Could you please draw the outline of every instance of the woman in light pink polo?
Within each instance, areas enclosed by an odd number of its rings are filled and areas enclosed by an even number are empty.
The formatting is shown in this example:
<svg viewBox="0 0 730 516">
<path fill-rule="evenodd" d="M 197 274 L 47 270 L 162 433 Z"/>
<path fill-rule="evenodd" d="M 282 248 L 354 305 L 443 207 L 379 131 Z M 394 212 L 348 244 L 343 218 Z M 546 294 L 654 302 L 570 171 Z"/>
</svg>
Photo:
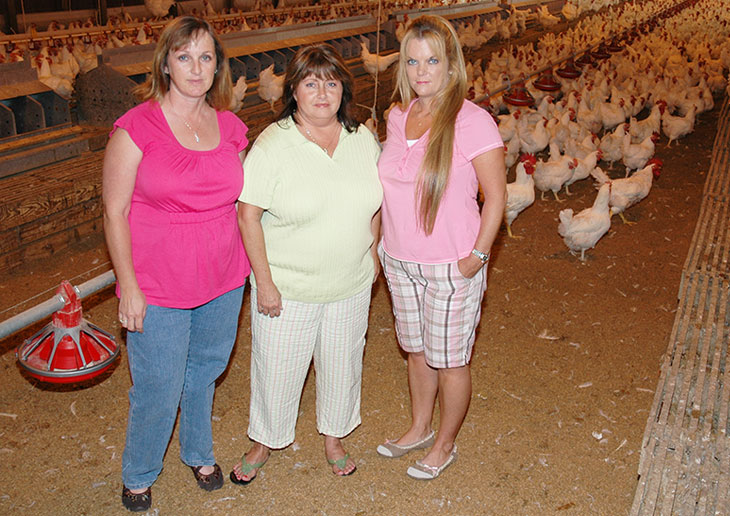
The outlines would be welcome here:
<svg viewBox="0 0 730 516">
<path fill-rule="evenodd" d="M 487 277 L 486 267 L 491 248 L 501 223 L 506 197 L 503 144 L 496 125 L 490 115 L 464 98 L 467 91 L 464 60 L 455 31 L 447 21 L 437 16 L 422 16 L 411 23 L 402 41 L 396 89 L 401 104 L 392 110 L 388 119 L 387 138 L 378 166 L 383 189 L 381 260 L 392 298 L 399 344 L 407 354 L 412 423 L 401 436 L 378 446 L 378 453 L 387 457 L 399 457 L 413 450 L 430 448 L 426 455 L 408 468 L 407 474 L 415 479 L 435 479 L 457 456 L 455 440 L 465 417 L 471 396 L 471 377 L 469 365 Z M 437 396 L 440 408 L 440 422 L 437 435 L 430 427 Z M 480 212 L 477 200 L 479 185 L 484 192 L 485 202 Z"/>
</svg>

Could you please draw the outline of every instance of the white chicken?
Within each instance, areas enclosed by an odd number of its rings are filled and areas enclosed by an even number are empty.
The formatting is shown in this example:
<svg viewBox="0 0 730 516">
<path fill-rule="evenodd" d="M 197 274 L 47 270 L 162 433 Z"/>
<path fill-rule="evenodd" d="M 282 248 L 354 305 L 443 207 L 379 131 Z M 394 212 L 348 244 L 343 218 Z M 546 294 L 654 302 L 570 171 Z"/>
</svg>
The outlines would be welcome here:
<svg viewBox="0 0 730 516">
<path fill-rule="evenodd" d="M 361 42 L 362 51 L 361 56 L 365 70 L 371 75 L 375 76 L 377 72 L 382 72 L 398 60 L 399 56 L 399 51 L 385 56 L 381 56 L 377 54 L 371 54 L 367 45 L 363 42 Z"/>
<path fill-rule="evenodd" d="M 517 161 L 518 156 L 520 152 L 520 148 L 521 144 L 519 138 L 513 138 L 505 144 L 505 165 L 506 169 L 511 168 Z"/>
<path fill-rule="evenodd" d="M 607 183 L 601 187 L 592 206 L 573 216 L 573 209 L 564 209 L 559 212 L 559 221 L 558 232 L 572 253 L 580 251 L 580 260 L 585 262 L 585 251 L 595 247 L 596 243 L 609 231 L 611 223 L 611 215 L 609 207 L 609 201 L 611 189 L 611 183 Z"/>
<path fill-rule="evenodd" d="M 158 18 L 167 16 L 169 10 L 173 3 L 175 3 L 174 0 L 144 0 L 144 4 L 147 9 L 151 12 L 153 16 Z"/>
<path fill-rule="evenodd" d="M 624 123 L 626 119 L 626 114 L 624 110 L 625 102 L 623 99 L 619 99 L 618 102 L 601 102 L 599 105 L 601 115 L 601 119 L 604 130 L 610 130 L 614 128 L 618 125 Z"/>
<path fill-rule="evenodd" d="M 508 114 L 500 115 L 497 117 L 498 121 L 498 128 L 502 140 L 506 142 L 511 140 L 517 136 L 518 122 L 522 113 L 519 109 Z"/>
<path fill-rule="evenodd" d="M 648 117 L 639 121 L 634 117 L 630 118 L 629 131 L 632 137 L 632 141 L 636 142 L 640 142 L 653 133 L 659 133 L 661 128 L 661 113 L 659 105 L 654 104 Z"/>
<path fill-rule="evenodd" d="M 548 119 L 543 119 L 535 125 L 534 129 L 519 132 L 519 138 L 521 142 L 521 149 L 526 153 L 534 153 L 542 151 L 548 146 L 550 139 L 550 134 L 547 128 Z"/>
<path fill-rule="evenodd" d="M 538 21 L 543 28 L 543 29 L 547 29 L 553 27 L 559 23 L 560 19 L 550 13 L 546 5 L 542 4 L 536 11 Z"/>
<path fill-rule="evenodd" d="M 247 88 L 244 74 L 237 79 L 237 80 L 233 87 L 233 94 L 231 102 L 230 110 L 235 113 L 241 110 L 243 105 L 243 101 Z"/>
<path fill-rule="evenodd" d="M 276 76 L 274 73 L 274 63 L 259 73 L 259 83 L 257 91 L 260 98 L 270 104 L 272 111 L 274 111 L 274 103 L 281 98 L 283 94 L 284 76 Z"/>
<path fill-rule="evenodd" d="M 566 2 L 561 9 L 561 13 L 567 21 L 571 21 L 577 18 L 580 14 L 580 7 L 570 2 Z"/>
<path fill-rule="evenodd" d="M 628 128 L 626 123 L 617 125 L 614 131 L 605 133 L 600 142 L 599 147 L 602 153 L 602 159 L 605 159 L 612 167 L 614 162 L 622 159 L 623 155 L 623 144 L 624 136 Z"/>
<path fill-rule="evenodd" d="M 51 58 L 39 55 L 35 58 L 38 62 L 37 72 L 38 80 L 50 88 L 60 96 L 67 99 L 71 98 L 74 90 L 72 81 L 65 77 L 53 74 L 51 71 Z"/>
<path fill-rule="evenodd" d="M 536 188 L 541 191 L 541 200 L 544 200 L 544 193 L 551 190 L 557 202 L 564 202 L 558 197 L 558 193 L 566 181 L 569 180 L 573 173 L 573 169 L 577 166 L 577 159 L 566 156 L 562 156 L 558 159 L 545 162 L 541 160 L 537 161 L 533 176 Z"/>
<path fill-rule="evenodd" d="M 588 178 L 593 170 L 596 166 L 597 162 L 601 160 L 602 156 L 602 150 L 596 150 L 590 154 L 585 158 L 577 160 L 577 163 L 570 178 L 564 184 L 567 195 L 570 195 L 569 188 L 570 185 L 578 181 Z"/>
<path fill-rule="evenodd" d="M 623 214 L 626 209 L 636 204 L 642 200 L 649 194 L 654 180 L 660 176 L 662 168 L 662 162 L 658 159 L 653 159 L 648 162 L 646 166 L 628 178 L 612 180 L 597 166 L 591 173 L 596 181 L 598 187 L 602 187 L 606 184 L 612 184 L 612 189 L 609 202 L 611 209 L 611 215 L 618 214 L 624 223 L 630 225 L 635 223 L 627 221 Z"/>
<path fill-rule="evenodd" d="M 507 201 L 505 207 L 504 218 L 509 237 L 521 239 L 523 237 L 513 235 L 511 228 L 512 223 L 521 211 L 533 204 L 535 197 L 533 174 L 535 169 L 536 159 L 533 155 L 526 154 L 521 156 L 518 164 L 516 168 L 516 178 L 514 182 L 507 184 Z"/>
<path fill-rule="evenodd" d="M 686 135 L 692 132 L 694 129 L 696 111 L 694 106 L 690 108 L 686 115 L 682 116 L 673 116 L 667 109 L 665 102 L 660 102 L 660 110 L 662 113 L 662 130 L 669 140 L 667 146 L 669 147 L 673 141 Z"/>
<path fill-rule="evenodd" d="M 631 170 L 637 170 L 643 168 L 646 164 L 653 156 L 655 152 L 655 144 L 659 139 L 659 133 L 653 133 L 638 144 L 631 144 L 631 134 L 624 134 L 623 149 L 622 147 L 623 155 L 622 161 L 626 168 L 626 176 L 627 178 Z"/>
</svg>

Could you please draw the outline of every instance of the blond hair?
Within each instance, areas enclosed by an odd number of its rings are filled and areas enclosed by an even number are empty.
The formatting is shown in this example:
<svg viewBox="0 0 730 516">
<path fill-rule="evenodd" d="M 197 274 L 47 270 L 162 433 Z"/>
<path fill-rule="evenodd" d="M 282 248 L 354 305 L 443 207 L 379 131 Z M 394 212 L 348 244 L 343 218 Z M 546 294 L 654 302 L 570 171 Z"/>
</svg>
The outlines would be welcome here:
<svg viewBox="0 0 730 516">
<path fill-rule="evenodd" d="M 442 17 L 430 15 L 423 15 L 410 23 L 402 40 L 398 69 L 395 78 L 396 83 L 393 97 L 400 100 L 401 107 L 404 111 L 416 95 L 409 82 L 406 70 L 408 57 L 406 51 L 409 42 L 415 39 L 421 39 L 426 41 L 437 58 L 441 61 L 445 60 L 448 65 L 447 81 L 442 90 L 437 93 L 431 105 L 432 123 L 428 145 L 421 169 L 416 191 L 418 202 L 418 213 L 421 225 L 428 236 L 432 233 L 440 203 L 447 186 L 452 163 L 455 128 L 455 122 L 467 92 L 467 80 L 464 60 L 457 34 L 451 24 Z"/>
<path fill-rule="evenodd" d="M 133 93 L 142 101 L 153 99 L 160 102 L 169 89 L 170 77 L 165 71 L 169 54 L 185 46 L 202 33 L 206 33 L 210 35 L 214 43 L 216 62 L 216 69 L 213 82 L 206 95 L 206 101 L 210 106 L 219 111 L 229 109 L 233 95 L 231 75 L 224 49 L 213 28 L 206 20 L 192 16 L 184 16 L 173 19 L 163 30 L 154 52 L 152 69 L 146 81 L 142 84 L 134 88 Z"/>
</svg>

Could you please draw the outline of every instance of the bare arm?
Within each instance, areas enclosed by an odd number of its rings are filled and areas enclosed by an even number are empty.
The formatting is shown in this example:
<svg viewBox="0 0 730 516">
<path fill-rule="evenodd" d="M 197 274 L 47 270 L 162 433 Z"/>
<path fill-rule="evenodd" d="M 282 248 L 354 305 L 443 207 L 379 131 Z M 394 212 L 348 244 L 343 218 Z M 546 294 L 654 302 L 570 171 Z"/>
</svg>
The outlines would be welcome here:
<svg viewBox="0 0 730 516">
<path fill-rule="evenodd" d="M 481 222 L 474 248 L 484 253 L 489 253 L 500 227 L 502 220 L 507 197 L 506 188 L 506 178 L 503 147 L 484 152 L 472 160 L 479 183 L 485 195 L 485 199 L 481 214 Z M 484 264 L 475 256 L 471 254 L 458 262 L 459 269 L 466 278 L 473 277 Z"/>
<path fill-rule="evenodd" d="M 122 325 L 130 331 L 143 331 L 143 323 L 147 305 L 145 297 L 138 285 L 132 261 L 130 228 L 128 218 L 137 172 L 137 168 L 142 158 L 142 153 L 124 129 L 117 129 L 107 144 L 103 168 L 103 183 L 104 225 L 105 237 L 120 289 L 119 317 Z"/>
<path fill-rule="evenodd" d="M 264 210 L 260 207 L 245 203 L 239 202 L 238 209 L 238 222 L 245 248 L 256 280 L 257 290 L 257 309 L 260 313 L 274 317 L 279 316 L 283 307 L 280 293 L 273 282 L 266 252 L 264 236 L 261 221 Z"/>
<path fill-rule="evenodd" d="M 380 237 L 381 215 L 381 211 L 379 208 L 378 210 L 371 220 L 371 230 L 373 237 L 373 243 L 370 250 L 374 261 L 374 270 L 373 283 L 376 281 L 380 273 L 380 265 L 379 258 L 377 253 Z"/>
</svg>

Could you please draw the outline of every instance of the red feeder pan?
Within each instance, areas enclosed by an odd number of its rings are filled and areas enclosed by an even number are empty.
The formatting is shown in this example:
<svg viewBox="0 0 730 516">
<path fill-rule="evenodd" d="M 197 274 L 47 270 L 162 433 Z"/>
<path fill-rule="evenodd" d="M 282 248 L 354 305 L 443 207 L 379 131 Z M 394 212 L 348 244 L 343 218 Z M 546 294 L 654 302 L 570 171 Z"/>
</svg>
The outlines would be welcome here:
<svg viewBox="0 0 730 516">
<path fill-rule="evenodd" d="M 613 53 L 617 53 L 621 52 L 624 48 L 618 41 L 615 37 L 606 47 L 606 51 Z"/>
<path fill-rule="evenodd" d="M 534 103 L 534 99 L 524 86 L 517 86 L 505 93 L 503 97 L 505 102 L 511 105 L 516 106 L 524 107 L 525 106 L 532 106 Z"/>
<path fill-rule="evenodd" d="M 606 48 L 602 43 L 596 50 L 591 53 L 591 54 L 594 59 L 600 59 L 598 60 L 607 59 L 610 57 L 610 53 L 606 50 Z"/>
<path fill-rule="evenodd" d="M 113 363 L 120 351 L 113 336 L 82 318 L 81 303 L 77 293 L 68 281 L 63 281 L 56 293 L 65 300 L 65 306 L 53 314 L 52 321 L 32 337 L 26 340 L 16 351 L 16 355 L 21 365 L 32 376 L 42 381 L 54 383 L 71 383 L 90 379 L 102 373 Z"/>
<path fill-rule="evenodd" d="M 552 92 L 557 91 L 562 87 L 555 79 L 553 75 L 550 71 L 545 71 L 538 79 L 533 82 L 533 86 L 538 89 L 542 91 Z"/>
<path fill-rule="evenodd" d="M 570 79 L 574 79 L 580 76 L 582 72 L 576 67 L 574 61 L 571 59 L 569 59 L 564 66 L 556 71 L 557 75 L 563 78 Z"/>
<path fill-rule="evenodd" d="M 581 57 L 576 60 L 575 59 L 575 64 L 581 67 L 585 66 L 589 66 L 594 64 L 594 61 L 589 52 L 585 52 Z"/>
</svg>

